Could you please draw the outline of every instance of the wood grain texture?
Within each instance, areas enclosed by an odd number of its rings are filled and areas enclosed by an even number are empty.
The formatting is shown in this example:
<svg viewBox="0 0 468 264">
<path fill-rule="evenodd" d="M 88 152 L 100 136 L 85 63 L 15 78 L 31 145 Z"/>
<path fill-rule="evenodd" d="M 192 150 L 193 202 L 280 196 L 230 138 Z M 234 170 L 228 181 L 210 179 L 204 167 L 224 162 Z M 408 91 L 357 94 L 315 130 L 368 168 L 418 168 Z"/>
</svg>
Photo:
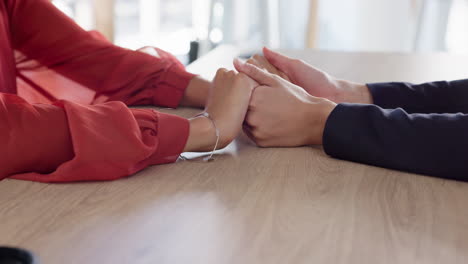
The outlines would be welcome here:
<svg viewBox="0 0 468 264">
<path fill-rule="evenodd" d="M 43 184 L 12 180 L 0 181 L 0 243 L 29 248 L 38 254 L 44 264 L 81 263 L 153 263 L 164 264 L 201 263 L 205 264 L 270 263 L 467 263 L 468 257 L 468 184 L 383 169 L 330 158 L 318 147 L 264 149 L 255 147 L 242 135 L 226 150 L 217 155 L 216 161 L 208 163 L 187 162 L 151 167 L 132 177 L 112 182 L 64 184 Z M 334 69 L 334 73 L 359 78 L 388 77 L 405 77 L 408 71 L 420 72 L 419 66 L 428 69 L 427 80 L 433 80 L 437 66 L 413 63 L 412 56 L 376 54 L 358 55 L 309 51 L 298 53 L 290 53 Z M 198 72 L 217 65 L 227 65 L 235 54 L 232 48 L 222 47 L 224 58 L 208 56 L 202 64 L 191 65 L 191 71 Z M 189 117 L 197 110 L 163 110 Z M 443 62 L 457 62 L 461 58 L 447 58 Z M 389 62 L 386 76 L 381 62 Z M 456 74 L 460 69 L 455 69 L 449 73 Z"/>
</svg>

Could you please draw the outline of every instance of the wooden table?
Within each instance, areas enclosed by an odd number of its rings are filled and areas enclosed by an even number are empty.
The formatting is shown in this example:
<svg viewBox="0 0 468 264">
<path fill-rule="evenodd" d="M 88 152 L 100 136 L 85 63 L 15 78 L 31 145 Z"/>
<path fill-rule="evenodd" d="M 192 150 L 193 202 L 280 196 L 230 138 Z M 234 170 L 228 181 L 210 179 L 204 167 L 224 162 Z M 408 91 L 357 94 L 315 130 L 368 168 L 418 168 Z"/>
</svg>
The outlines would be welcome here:
<svg viewBox="0 0 468 264">
<path fill-rule="evenodd" d="M 318 147 L 267 149 L 256 148 L 242 135 L 234 144 L 217 156 L 216 161 L 209 163 L 182 162 L 149 168 L 130 178 L 111 182 L 64 184 L 44 184 L 11 180 L 0 181 L 0 243 L 28 248 L 39 254 L 43 264 L 124 263 L 140 264 L 147 263 L 167 264 L 198 263 L 202 264 L 247 263 L 450 263 L 468 263 L 468 184 L 400 172 L 332 159 Z M 392 80 L 419 81 L 462 78 L 468 75 L 468 57 L 441 55 L 412 55 L 290 51 L 292 56 L 299 56 L 337 76 L 358 81 L 384 81 Z M 216 66 L 228 66 L 238 50 L 231 47 L 222 47 L 189 67 L 193 71 L 210 77 L 216 70 Z M 182 115 L 191 115 L 195 111 L 179 110 Z"/>
</svg>

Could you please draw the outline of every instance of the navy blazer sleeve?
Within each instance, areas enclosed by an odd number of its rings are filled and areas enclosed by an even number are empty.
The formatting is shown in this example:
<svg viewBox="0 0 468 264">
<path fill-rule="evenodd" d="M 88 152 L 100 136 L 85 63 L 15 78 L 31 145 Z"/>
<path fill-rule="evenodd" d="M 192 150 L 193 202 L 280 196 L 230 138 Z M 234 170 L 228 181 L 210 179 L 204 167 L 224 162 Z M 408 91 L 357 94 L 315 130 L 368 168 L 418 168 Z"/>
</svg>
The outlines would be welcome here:
<svg viewBox="0 0 468 264">
<path fill-rule="evenodd" d="M 327 154 L 337 158 L 399 170 L 451 179 L 468 181 L 468 116 L 460 112 L 468 112 L 468 81 L 457 81 L 453 82 L 440 82 L 417 85 L 402 83 L 370 84 L 369 88 L 377 105 L 351 104 L 339 104 L 330 115 L 326 124 L 323 141 L 324 149 Z"/>
<path fill-rule="evenodd" d="M 409 113 L 455 113 L 459 112 L 468 113 L 468 79 L 447 82 L 447 81 L 432 82 L 420 84 L 400 83 L 375 83 L 367 85 L 373 97 L 374 104 L 387 109 L 402 108 Z"/>
</svg>

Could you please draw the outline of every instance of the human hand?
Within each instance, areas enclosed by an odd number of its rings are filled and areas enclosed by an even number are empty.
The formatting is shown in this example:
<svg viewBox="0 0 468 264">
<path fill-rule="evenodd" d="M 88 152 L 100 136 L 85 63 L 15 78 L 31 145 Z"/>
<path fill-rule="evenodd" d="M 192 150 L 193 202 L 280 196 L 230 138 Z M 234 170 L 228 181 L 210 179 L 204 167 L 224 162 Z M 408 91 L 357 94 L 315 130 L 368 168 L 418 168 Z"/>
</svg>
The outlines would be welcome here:
<svg viewBox="0 0 468 264">
<path fill-rule="evenodd" d="M 246 133 L 258 146 L 265 147 L 293 147 L 297 146 L 322 144 L 323 131 L 328 117 L 337 104 L 327 99 L 315 97 L 309 94 L 302 88 L 251 64 L 243 63 L 236 59 L 234 63 L 237 70 L 246 74 L 260 84 L 253 92 L 245 122 L 244 129 Z"/>
<path fill-rule="evenodd" d="M 247 62 L 267 70 L 271 73 L 276 74 L 285 79 L 305 89 L 310 94 L 314 96 L 326 98 L 336 103 L 346 102 L 353 103 L 361 103 L 372 104 L 372 97 L 369 90 L 365 84 L 359 84 L 344 80 L 339 80 L 301 60 L 291 58 L 266 48 L 263 49 L 264 57 L 258 54 Z M 270 70 L 273 68 L 277 70 Z"/>
<path fill-rule="evenodd" d="M 241 131 L 251 96 L 253 90 L 258 84 L 246 75 L 241 73 L 238 73 L 224 69 L 219 69 L 213 82 L 213 86 L 210 93 L 205 110 L 211 117 L 215 123 L 220 133 L 220 137 L 218 147 L 223 148 L 233 141 Z M 188 141 L 184 151 L 208 151 L 212 150 L 216 141 L 216 132 L 214 127 L 210 120 L 205 117 L 198 117 L 191 120 L 191 129 Z"/>
<path fill-rule="evenodd" d="M 262 69 L 272 74 L 277 75 L 286 80 L 290 82 L 291 82 L 290 78 L 283 72 L 278 69 L 278 68 L 274 66 L 263 56 L 259 54 L 255 54 L 250 58 L 246 61 L 246 63 L 254 65 L 261 69 Z"/>
</svg>

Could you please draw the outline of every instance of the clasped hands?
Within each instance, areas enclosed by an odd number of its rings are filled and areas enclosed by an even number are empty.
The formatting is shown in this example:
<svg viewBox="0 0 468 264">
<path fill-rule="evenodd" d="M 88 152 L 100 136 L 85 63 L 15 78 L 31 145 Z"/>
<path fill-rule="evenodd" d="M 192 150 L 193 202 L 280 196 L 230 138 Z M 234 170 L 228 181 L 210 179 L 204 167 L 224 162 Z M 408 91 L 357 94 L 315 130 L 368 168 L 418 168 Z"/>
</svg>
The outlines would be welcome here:
<svg viewBox="0 0 468 264">
<path fill-rule="evenodd" d="M 294 147 L 308 145 L 322 145 L 322 137 L 327 119 L 337 104 L 342 102 L 361 103 L 370 103 L 370 95 L 366 86 L 342 80 L 338 80 L 302 61 L 290 58 L 265 48 L 264 56 L 256 55 L 246 62 L 236 59 L 233 64 L 238 72 L 219 69 L 213 81 L 213 85 L 206 104 L 205 111 L 209 113 L 219 130 L 220 134 L 219 148 L 223 148 L 233 141 L 242 129 L 259 147 Z M 211 121 L 203 117 L 191 119 L 191 131 L 185 151 L 211 151 L 216 138 Z"/>
</svg>

